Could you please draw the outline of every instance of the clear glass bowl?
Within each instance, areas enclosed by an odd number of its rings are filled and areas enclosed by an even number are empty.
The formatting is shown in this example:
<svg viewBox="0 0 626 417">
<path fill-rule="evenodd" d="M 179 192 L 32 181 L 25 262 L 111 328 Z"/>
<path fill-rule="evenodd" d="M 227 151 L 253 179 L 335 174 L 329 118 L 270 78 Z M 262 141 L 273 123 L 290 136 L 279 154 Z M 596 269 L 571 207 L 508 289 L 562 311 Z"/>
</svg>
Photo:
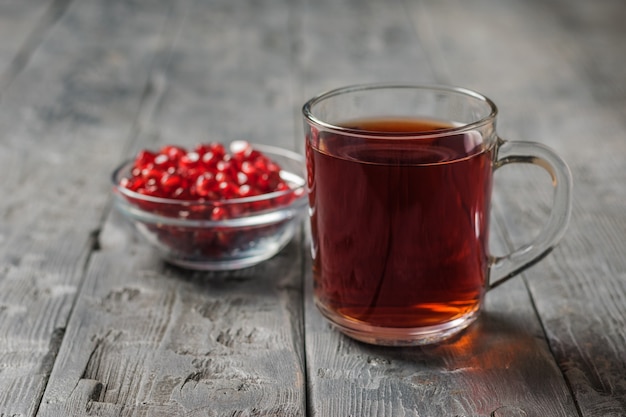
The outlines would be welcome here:
<svg viewBox="0 0 626 417">
<path fill-rule="evenodd" d="M 130 221 L 141 237 L 155 248 L 166 261 L 186 268 L 198 270 L 225 270 L 238 269 L 251 266 L 273 257 L 291 240 L 306 212 L 307 203 L 306 190 L 306 171 L 304 159 L 301 155 L 284 149 L 262 145 L 252 145 L 281 166 L 281 176 L 291 189 L 252 197 L 215 201 L 187 201 L 147 196 L 120 186 L 120 179 L 129 174 L 134 161 L 126 161 L 112 173 L 116 208 Z M 211 220 L 210 215 L 215 207 L 225 208 L 231 214 L 229 218 L 222 220 Z"/>
</svg>

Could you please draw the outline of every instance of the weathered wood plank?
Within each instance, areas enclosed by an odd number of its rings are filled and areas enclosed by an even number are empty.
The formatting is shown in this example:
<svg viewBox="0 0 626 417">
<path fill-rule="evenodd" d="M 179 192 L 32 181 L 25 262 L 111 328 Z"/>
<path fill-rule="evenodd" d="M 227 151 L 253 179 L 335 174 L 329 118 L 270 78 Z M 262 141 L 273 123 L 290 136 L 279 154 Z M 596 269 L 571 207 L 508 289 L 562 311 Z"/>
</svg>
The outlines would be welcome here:
<svg viewBox="0 0 626 417">
<path fill-rule="evenodd" d="M 0 371 L 0 414 L 14 416 L 35 416 L 63 337 L 93 244 L 92 232 L 98 229 L 108 200 L 110 166 L 121 157 L 120 151 L 132 126 L 154 50 L 167 9 L 153 2 L 142 7 L 121 2 L 76 2 L 50 30 L 40 46 L 33 50 L 26 65 L 0 97 L 0 164 L 3 174 L 0 191 L 5 197 L 0 202 Z"/>
<path fill-rule="evenodd" d="M 332 330 L 315 309 L 312 302 L 312 287 L 309 274 L 306 300 L 307 322 L 307 363 L 311 396 L 310 400 L 319 416 L 353 415 L 414 416 L 435 416 L 444 415 L 484 417 L 525 415 L 570 417 L 578 414 L 567 386 L 562 379 L 545 340 L 541 324 L 536 320 L 532 304 L 523 282 L 518 279 L 496 289 L 487 297 L 484 312 L 477 322 L 459 336 L 443 344 L 418 348 L 390 348 L 371 346 L 356 342 Z M 497 237 L 503 234 L 497 228 L 492 243 L 496 250 L 503 251 L 505 243 Z"/>
<path fill-rule="evenodd" d="M 189 273 L 170 267 L 155 268 L 162 264 L 147 247 L 130 241 L 121 246 L 120 233 L 113 224 L 102 234 L 103 249 L 93 257 L 89 274 L 76 308 L 77 313 L 69 324 L 66 338 L 40 412 L 41 416 L 89 415 L 100 416 L 209 415 L 253 415 L 302 416 L 304 380 L 300 362 L 294 348 L 297 336 L 299 287 L 293 285 L 298 281 L 301 261 L 296 244 L 290 245 L 283 253 L 261 266 L 236 273 L 224 274 Z"/>
<path fill-rule="evenodd" d="M 362 1 L 353 0 L 338 2 L 327 0 L 313 2 L 305 1 L 299 14 L 300 26 L 297 54 L 297 64 L 300 71 L 299 77 L 300 95 L 296 104 L 298 108 L 297 118 L 301 118 L 300 109 L 300 101 L 326 90 L 352 84 L 376 82 L 402 81 L 409 82 L 431 82 L 436 77 L 429 57 L 415 37 L 415 30 L 407 20 L 405 6 L 398 0 L 388 2 Z"/>
<path fill-rule="evenodd" d="M 354 342 L 331 329 L 312 305 L 310 281 L 306 301 L 307 368 L 309 384 L 309 406 L 312 414 L 322 416 L 353 415 L 417 416 L 432 415 L 470 415 L 474 416 L 529 415 L 571 416 L 577 414 L 573 399 L 551 353 L 524 283 L 518 279 L 488 295 L 483 317 L 459 338 L 436 347 L 396 349 L 373 347 Z M 441 82 L 457 84 L 472 81 L 478 70 L 457 82 L 449 76 L 464 68 L 450 68 L 445 56 L 447 48 L 432 44 L 445 34 L 452 38 L 471 34 L 455 22 L 428 21 L 430 8 L 443 9 L 451 5 L 438 6 L 430 2 L 411 3 L 397 2 L 359 2 L 358 6 L 345 2 L 316 2 L 307 3 L 303 21 L 302 50 L 299 63 L 302 67 L 304 91 L 311 94 L 325 88 L 360 82 L 383 81 Z M 496 239 L 503 234 L 494 222 L 494 251 L 505 252 L 504 243 Z M 457 13 L 462 16 L 469 6 L 459 1 Z"/>
<path fill-rule="evenodd" d="M 624 155 L 626 127 L 626 7 L 622 0 L 576 1 L 369 1 L 296 0 L 228 1 L 12 1 L 0 5 L 0 166 L 2 170 L 0 209 L 0 416 L 39 416 L 316 415 L 620 416 L 626 414 L 626 300 Z M 555 252 L 524 275 L 489 294 L 483 315 L 476 325 L 450 343 L 419 349 L 387 349 L 355 343 L 329 328 L 312 304 L 308 248 L 297 239 L 274 259 L 258 267 L 227 274 L 191 273 L 165 265 L 143 244 L 136 241 L 115 214 L 109 214 L 108 174 L 116 163 L 139 148 L 171 142 L 190 144 L 206 139 L 247 139 L 302 150 L 300 104 L 316 92 L 351 83 L 390 80 L 451 83 L 472 87 L 494 98 L 501 108 L 499 131 L 505 138 L 537 140 L 553 146 L 570 162 L 576 182 L 574 215 L 567 238 Z M 497 175 L 493 250 L 500 252 L 527 240 L 540 228 L 551 203 L 546 176 L 533 169 L 507 168 Z"/>
<path fill-rule="evenodd" d="M 626 201 L 626 193 L 623 184 L 626 172 L 623 156 L 626 152 L 625 136 L 626 70 L 626 29 L 622 23 L 626 15 L 626 6 L 623 2 L 603 1 L 590 8 L 582 2 L 559 13 L 562 3 L 556 2 L 547 24 L 562 25 L 560 44 L 568 43 L 565 63 L 576 71 L 575 85 L 585 85 L 589 95 L 552 109 L 543 115 L 547 120 L 559 120 L 556 142 L 568 159 L 577 180 L 574 213 L 568 238 L 561 250 L 544 267 L 550 279 L 545 281 L 530 281 L 531 289 L 558 361 L 574 391 L 582 413 L 589 416 L 621 416 L 626 414 L 626 343 L 626 265 L 624 261 L 626 218 L 623 208 Z"/>
<path fill-rule="evenodd" d="M 477 2 L 471 10 L 459 8 L 460 2 L 445 1 L 428 8 L 427 18 L 433 29 L 475 22 L 472 37 L 455 37 L 445 31 L 434 29 L 431 39 L 445 46 L 450 78 L 470 83 L 492 95 L 501 106 L 501 130 L 507 137 L 540 141 L 555 147 L 571 165 L 575 181 L 574 210 L 569 231 L 564 241 L 552 255 L 526 273 L 525 277 L 557 361 L 572 390 L 581 414 L 587 416 L 620 416 L 626 414 L 626 356 L 624 323 L 626 319 L 626 266 L 624 262 L 626 219 L 623 208 L 626 198 L 623 183 L 626 173 L 624 161 L 626 126 L 624 120 L 626 97 L 626 28 L 623 24 L 626 13 L 626 5 L 621 1 L 567 2 L 555 1 L 524 2 Z M 541 196 L 538 200 L 535 181 L 546 181 L 537 177 L 525 178 L 508 175 L 502 185 L 515 192 L 501 190 L 498 199 L 501 218 L 507 219 L 506 228 L 513 244 L 524 242 L 537 230 L 549 209 L 551 199 Z M 489 47 L 479 48 L 475 42 L 479 39 L 489 39 Z M 419 21 L 423 7 L 413 13 Z"/>
<path fill-rule="evenodd" d="M 293 101 L 294 78 L 292 74 L 291 52 L 295 42 L 292 18 L 292 2 L 285 0 L 266 0 L 259 2 L 226 2 L 221 0 L 205 5 L 195 5 L 188 13 L 187 19 L 177 38 L 169 59 L 160 69 L 167 89 L 167 96 L 160 105 L 159 114 L 145 128 L 144 134 L 153 134 L 153 139 L 145 138 L 142 144 L 175 142 L 190 146 L 201 141 L 214 140 L 224 142 L 241 139 L 294 149 L 294 128 L 300 128 L 299 120 L 294 120 L 290 111 Z"/>
<path fill-rule="evenodd" d="M 14 0 L 0 2 L 0 93 L 7 88 L 28 61 L 32 53 L 50 28 L 64 12 L 69 1 L 63 0 L 58 1 L 48 0 L 22 1 Z"/>
<path fill-rule="evenodd" d="M 227 273 L 194 273 L 165 265 L 144 243 L 135 241 L 116 213 L 112 214 L 99 237 L 99 250 L 94 252 L 41 408 L 39 416 L 89 415 L 94 416 L 218 416 L 227 415 L 300 416 L 305 414 L 305 387 L 302 324 L 302 255 L 299 237 L 272 260 L 250 269 Z M 290 5 L 287 1 L 239 2 L 225 1 L 179 3 L 180 15 L 169 18 L 177 20 L 176 29 L 171 31 L 154 69 L 159 95 L 145 101 L 129 147 L 129 155 L 138 149 L 172 143 L 190 146 L 201 141 L 245 139 L 294 148 L 294 122 L 292 118 Z"/>
</svg>

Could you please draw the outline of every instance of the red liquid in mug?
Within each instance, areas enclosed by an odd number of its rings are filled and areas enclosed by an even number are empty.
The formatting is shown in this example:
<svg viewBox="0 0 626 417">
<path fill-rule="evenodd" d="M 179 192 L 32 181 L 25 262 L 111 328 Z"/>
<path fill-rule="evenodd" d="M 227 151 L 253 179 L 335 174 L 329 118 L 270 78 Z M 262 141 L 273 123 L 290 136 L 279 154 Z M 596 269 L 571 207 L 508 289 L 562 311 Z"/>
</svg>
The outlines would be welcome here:
<svg viewBox="0 0 626 417">
<path fill-rule="evenodd" d="M 421 132 L 452 128 L 448 124 L 416 119 L 367 119 L 342 125 L 347 128 L 375 132 L 379 139 L 358 139 L 338 133 L 320 132 L 319 136 L 307 141 L 314 265 L 314 283 L 317 302 L 325 313 L 338 315 L 348 320 L 383 327 L 410 328 L 437 325 L 462 317 L 477 310 L 483 296 L 488 266 L 488 227 L 492 169 L 492 149 L 485 149 L 478 132 L 457 133 L 441 138 L 393 139 L 393 132 Z"/>
</svg>

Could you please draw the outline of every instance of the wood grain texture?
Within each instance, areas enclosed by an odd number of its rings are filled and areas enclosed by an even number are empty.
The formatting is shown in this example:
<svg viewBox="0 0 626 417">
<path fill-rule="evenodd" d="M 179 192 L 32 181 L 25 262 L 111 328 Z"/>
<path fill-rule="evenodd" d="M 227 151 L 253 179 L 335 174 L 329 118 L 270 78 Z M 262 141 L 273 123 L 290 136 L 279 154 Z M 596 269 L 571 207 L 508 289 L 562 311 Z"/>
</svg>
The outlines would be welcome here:
<svg viewBox="0 0 626 417">
<path fill-rule="evenodd" d="M 145 0 L 5 0 L 0 6 L 0 291 L 0 417 L 134 416 L 490 416 L 626 416 L 626 193 L 623 183 L 626 176 L 626 5 L 622 0 L 574 1 L 454 0 L 242 0 Z M 570 163 L 575 179 L 574 212 L 566 239 L 548 258 L 488 295 L 483 314 L 477 323 L 451 342 L 432 347 L 392 349 L 356 343 L 331 328 L 314 307 L 306 231 L 297 237 L 277 257 L 254 268 L 228 273 L 194 273 L 164 264 L 111 209 L 109 174 L 116 164 L 139 149 L 175 142 L 188 146 L 204 140 L 246 139 L 303 151 L 300 106 L 313 94 L 343 85 L 379 81 L 456 84 L 475 89 L 494 99 L 500 108 L 498 130 L 505 139 L 532 140 L 552 146 Z M 492 251 L 499 255 L 529 240 L 542 227 L 552 203 L 549 178 L 541 170 L 519 166 L 498 170 L 494 198 Z"/>
<path fill-rule="evenodd" d="M 0 412 L 4 415 L 31 416 L 36 413 L 63 337 L 94 242 L 93 231 L 98 229 L 108 198 L 108 174 L 134 121 L 133 114 L 141 98 L 146 72 L 132 70 L 147 66 L 152 58 L 142 54 L 159 34 L 144 30 L 150 25 L 158 25 L 159 17 L 128 10 L 126 5 L 118 3 L 117 15 L 112 9 L 103 10 L 97 2 L 80 2 L 69 9 L 49 30 L 40 46 L 33 50 L 26 65 L 2 93 L 0 105 L 0 164 L 4 178 L 0 184 L 2 195 L 11 196 L 0 201 L 0 363 Z M 102 35 L 109 39 L 108 44 L 100 44 Z M 137 22 L 132 28 L 124 22 L 129 20 Z M 134 43 L 125 42 L 128 37 L 136 38 Z"/>
<path fill-rule="evenodd" d="M 64 345 L 51 378 L 39 416 L 183 416 L 255 415 L 302 416 L 304 381 L 293 329 L 298 323 L 298 281 L 301 261 L 296 245 L 291 245 L 280 255 L 262 266 L 235 273 L 223 274 L 189 273 L 162 265 L 150 250 L 132 241 L 122 246 L 119 231 L 111 224 L 112 231 L 103 231 L 103 250 L 94 255 L 81 298 L 76 307 L 76 320 L 70 321 Z"/>
<path fill-rule="evenodd" d="M 454 37 L 444 30 L 433 29 L 432 42 L 448 48 L 443 59 L 450 79 L 459 79 L 491 94 L 501 106 L 501 133 L 506 131 L 506 137 L 539 141 L 554 147 L 569 162 L 575 180 L 574 211 L 568 234 L 558 249 L 544 261 L 527 272 L 525 277 L 557 361 L 572 390 L 581 414 L 587 416 L 621 416 L 626 414 L 626 357 L 625 338 L 626 302 L 624 264 L 624 239 L 626 219 L 623 208 L 626 198 L 623 183 L 626 174 L 624 161 L 626 125 L 624 118 L 626 67 L 626 28 L 622 23 L 626 15 L 624 2 L 606 0 L 591 4 L 583 2 L 567 3 L 558 1 L 538 2 L 478 2 L 472 10 L 458 9 L 459 2 L 438 2 L 436 7 L 429 7 L 427 16 L 419 16 L 425 9 L 416 9 L 413 14 L 418 21 L 428 20 L 432 28 L 456 26 L 468 21 L 477 22 L 489 15 L 489 22 L 474 25 L 473 36 L 477 39 L 489 39 L 489 48 L 478 48 L 471 37 Z M 507 175 L 498 194 L 499 209 L 512 245 L 517 246 L 531 237 L 545 219 L 551 203 L 549 196 L 537 192 L 537 183 L 545 178 Z M 526 15 L 522 22 L 532 22 L 532 30 L 514 16 Z M 470 51 L 476 59 L 461 55 Z M 484 65 L 488 61 L 498 65 Z"/>
<path fill-rule="evenodd" d="M 434 415 L 483 416 L 532 415 L 569 416 L 578 414 L 574 401 L 544 338 L 543 331 L 524 283 L 518 280 L 509 283 L 489 294 L 483 316 L 478 323 L 456 340 L 434 348 L 394 349 L 374 347 L 354 342 L 335 331 L 324 321 L 311 302 L 310 282 L 306 302 L 306 343 L 310 414 L 317 416 L 359 416 L 366 415 L 389 416 L 429 416 Z M 334 86 L 371 81 L 450 82 L 451 71 L 439 46 L 432 43 L 443 33 L 457 34 L 459 29 L 446 22 L 429 22 L 428 10 L 439 7 L 431 3 L 360 2 L 358 7 L 347 2 L 319 3 L 307 3 L 303 26 L 303 45 L 299 64 L 303 67 L 305 91 L 327 84 Z M 505 243 L 496 239 L 503 234 L 495 221 L 493 247 L 497 252 L 506 253 Z M 336 41 L 323 41 L 332 34 Z M 459 6 L 461 16 L 465 7 Z"/>
<path fill-rule="evenodd" d="M 11 0 L 0 2 L 0 92 L 6 89 L 25 66 L 34 50 L 41 43 L 42 39 L 56 21 L 64 12 L 69 1 L 61 0 L 36 0 L 26 2 Z"/>
<path fill-rule="evenodd" d="M 259 143 L 268 143 L 293 149 L 295 123 L 292 114 L 294 80 L 292 75 L 291 56 L 293 33 L 290 2 L 281 0 L 267 0 L 259 2 L 243 2 L 213 1 L 208 4 L 193 3 L 186 8 L 186 14 L 177 32 L 170 35 L 170 49 L 163 53 L 154 77 L 161 82 L 167 98 L 158 104 L 158 115 L 142 124 L 142 138 L 136 141 L 135 149 L 148 145 L 156 146 L 173 141 L 188 146 L 211 140 L 225 142 L 241 139 Z"/>
<path fill-rule="evenodd" d="M 165 265 L 143 242 L 136 242 L 115 212 L 107 220 L 98 241 L 98 250 L 92 254 L 84 283 L 38 416 L 226 416 L 299 416 L 305 414 L 305 387 L 301 307 L 302 291 L 302 256 L 299 236 L 281 254 L 257 267 L 230 273 L 194 273 Z M 294 148 L 291 96 L 288 88 L 290 76 L 289 5 L 281 0 L 258 3 L 180 1 L 168 19 L 170 28 L 163 31 L 164 38 L 151 72 L 152 85 L 145 97 L 128 147 L 130 155 L 140 148 L 157 148 L 168 142 L 191 146 L 202 141 L 245 139 Z"/>
<path fill-rule="evenodd" d="M 349 0 L 345 1 L 319 0 L 321 1 L 302 1 L 298 15 L 300 20 L 298 47 L 296 51 L 296 61 L 300 84 L 300 95 L 296 104 L 298 111 L 297 117 L 301 118 L 300 107 L 306 99 L 327 90 L 357 83 L 384 82 L 394 81 L 419 83 L 430 82 L 435 78 L 434 70 L 429 57 L 416 37 L 414 28 L 408 19 L 404 2 L 399 0 L 385 2 Z"/>
<path fill-rule="evenodd" d="M 342 335 L 325 322 L 313 305 L 311 276 L 309 274 L 306 301 L 307 366 L 309 382 L 311 415 L 322 416 L 353 415 L 397 416 L 437 416 L 442 415 L 483 417 L 490 416 L 573 416 L 578 414 L 574 400 L 551 354 L 524 283 L 519 280 L 514 280 L 492 291 L 487 297 L 483 312 L 477 322 L 459 336 L 441 345 L 418 348 L 390 348 L 371 346 L 356 342 Z M 492 244 L 497 251 L 504 252 L 506 243 L 497 238 L 503 234 L 496 226 Z"/>
<path fill-rule="evenodd" d="M 528 415 L 572 416 L 577 414 L 574 402 L 544 341 L 541 326 L 529 319 L 534 313 L 521 281 L 513 281 L 505 287 L 498 288 L 488 297 L 484 312 L 477 322 L 458 338 L 436 347 L 391 349 L 369 346 L 357 343 L 328 328 L 310 305 L 308 310 L 307 347 L 311 395 L 310 401 L 316 409 L 313 415 L 327 416 L 344 415 L 420 416 L 427 415 L 489 416 Z"/>
</svg>

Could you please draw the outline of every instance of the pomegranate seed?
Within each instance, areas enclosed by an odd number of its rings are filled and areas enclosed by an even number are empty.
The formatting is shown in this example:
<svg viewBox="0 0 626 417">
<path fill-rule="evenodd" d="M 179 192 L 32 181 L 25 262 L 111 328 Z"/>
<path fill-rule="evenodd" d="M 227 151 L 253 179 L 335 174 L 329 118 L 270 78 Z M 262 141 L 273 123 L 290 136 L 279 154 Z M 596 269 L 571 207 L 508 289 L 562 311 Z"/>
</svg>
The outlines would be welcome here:
<svg viewBox="0 0 626 417">
<path fill-rule="evenodd" d="M 234 158 L 240 160 L 244 160 L 248 158 L 252 151 L 251 145 L 247 141 L 240 140 L 231 142 L 230 147 L 230 151 Z"/>
<path fill-rule="evenodd" d="M 198 164 L 200 160 L 200 156 L 201 155 L 196 152 L 189 152 L 179 158 L 179 166 L 182 168 L 190 169 L 196 167 Z"/>
<path fill-rule="evenodd" d="M 268 174 L 268 190 L 273 191 L 277 190 L 277 187 L 281 184 L 282 180 L 278 171 L 270 171 Z"/>
<path fill-rule="evenodd" d="M 216 181 L 220 182 L 224 182 L 229 180 L 229 179 L 228 175 L 224 172 L 217 172 L 215 175 L 215 177 Z"/>
<path fill-rule="evenodd" d="M 219 171 L 224 172 L 229 171 L 231 170 L 233 165 L 229 161 L 223 160 L 219 160 L 221 161 L 217 162 L 216 169 Z"/>
<path fill-rule="evenodd" d="M 160 181 L 160 185 L 162 189 L 165 193 L 170 194 L 177 190 L 183 182 L 183 178 L 179 175 L 175 174 L 166 174 L 161 177 Z"/>
<path fill-rule="evenodd" d="M 126 196 L 129 202 L 146 211 L 165 216 L 218 221 L 274 209 L 279 206 L 292 204 L 293 199 L 303 195 L 302 188 L 289 193 L 290 187 L 280 176 L 280 166 L 245 141 L 235 141 L 226 149 L 222 144 L 215 142 L 199 144 L 189 151 L 180 146 L 171 145 L 163 146 L 157 153 L 146 149 L 138 152 L 127 176 L 120 179 L 119 186 L 147 196 L 160 197 L 188 202 L 183 206 L 175 203 L 154 202 L 139 198 Z M 161 243 L 187 253 L 200 253 L 210 256 L 222 256 L 249 244 L 262 235 L 272 231 L 266 228 L 255 228 L 232 230 L 215 227 L 188 230 L 183 227 L 160 225 L 148 225 Z M 214 206 L 212 202 L 262 195 L 274 192 L 283 192 L 274 198 L 257 201 Z"/>
<path fill-rule="evenodd" d="M 228 160 L 223 160 L 218 162 L 216 167 L 217 171 L 223 173 L 226 179 L 230 181 L 236 181 L 238 171 L 235 165 L 232 161 Z"/>
<path fill-rule="evenodd" d="M 239 189 L 239 195 L 241 198 L 257 196 L 263 194 L 259 189 L 251 186 L 247 184 L 243 184 Z"/>
<path fill-rule="evenodd" d="M 175 171 L 176 167 L 176 161 L 163 154 L 160 154 L 155 157 L 154 164 L 153 168 L 162 172 Z"/>
<path fill-rule="evenodd" d="M 200 155 L 201 156 L 202 156 L 207 153 L 210 152 L 210 145 L 200 143 L 202 144 L 198 144 L 194 147 L 194 151 Z"/>
<path fill-rule="evenodd" d="M 263 172 L 257 179 L 256 185 L 264 192 L 269 192 L 270 186 L 270 180 L 269 175 L 267 172 Z"/>
<path fill-rule="evenodd" d="M 207 152 L 203 154 L 201 159 L 203 164 L 207 167 L 215 167 L 219 161 L 222 161 L 221 156 L 211 151 L 207 151 Z"/>
<path fill-rule="evenodd" d="M 219 183 L 218 188 L 219 192 L 222 197 L 226 199 L 235 198 L 238 196 L 238 187 L 234 184 L 230 182 L 226 181 L 223 181 Z"/>
<path fill-rule="evenodd" d="M 217 221 L 220 220 L 227 218 L 227 211 L 224 207 L 218 206 L 219 207 L 214 207 L 211 212 L 211 220 Z"/>
<path fill-rule="evenodd" d="M 155 167 L 153 168 L 147 168 L 142 171 L 141 176 L 146 182 L 150 180 L 160 179 L 163 175 L 163 171 L 159 170 L 159 169 Z"/>
<path fill-rule="evenodd" d="M 156 156 L 156 154 L 147 150 L 141 150 L 137 155 L 135 159 L 135 163 L 134 165 L 140 169 L 145 167 L 149 164 L 153 163 Z"/>
<path fill-rule="evenodd" d="M 267 171 L 272 172 L 279 173 L 280 171 L 280 167 L 275 163 L 271 161 L 267 161 L 266 166 Z"/>
<path fill-rule="evenodd" d="M 174 161 L 178 161 L 181 157 L 187 153 L 187 151 L 183 148 L 179 146 L 171 145 L 166 145 L 160 149 L 159 153 L 165 155 L 170 159 Z"/>
<path fill-rule="evenodd" d="M 200 218 L 207 215 L 225 218 L 229 216 L 245 214 L 251 211 L 268 209 L 277 205 L 288 204 L 294 196 L 290 193 L 270 201 L 262 201 L 228 207 L 210 208 L 208 213 L 204 201 L 213 201 L 254 196 L 272 192 L 288 190 L 289 186 L 280 176 L 280 166 L 245 141 L 233 141 L 227 150 L 222 144 L 215 142 L 199 144 L 189 151 L 180 146 L 172 145 L 163 146 L 158 152 L 143 150 L 137 153 L 128 177 L 121 178 L 119 186 L 145 195 L 189 201 L 197 200 L 202 203 L 190 208 L 191 215 Z M 152 204 L 149 209 L 178 216 L 178 210 L 170 211 Z"/>
<path fill-rule="evenodd" d="M 243 185 L 247 183 L 248 181 L 248 177 L 245 173 L 241 172 L 237 172 L 236 175 L 235 179 L 237 184 L 239 185 Z"/>
<path fill-rule="evenodd" d="M 219 156 L 217 157 L 223 158 L 226 154 L 226 152 L 224 146 L 220 143 L 211 143 L 209 145 L 211 152 L 217 155 Z"/>
<path fill-rule="evenodd" d="M 121 182 L 120 183 L 121 186 L 133 191 L 137 191 L 145 186 L 145 181 L 143 178 L 139 177 L 134 177 L 132 178 L 122 178 Z"/>
<path fill-rule="evenodd" d="M 210 193 L 218 190 L 219 183 L 216 180 L 214 175 L 210 172 L 206 172 L 198 176 L 195 182 L 195 190 L 197 195 L 201 197 L 207 197 Z"/>
<path fill-rule="evenodd" d="M 248 161 L 243 161 L 240 168 L 242 173 L 243 173 L 247 175 L 252 175 L 256 173 L 257 172 L 256 168 L 254 164 Z"/>
<path fill-rule="evenodd" d="M 182 200 L 192 200 L 196 198 L 191 194 L 189 187 L 177 187 L 170 195 L 170 197 L 175 199 Z"/>
<path fill-rule="evenodd" d="M 253 161 L 260 157 L 264 157 L 262 153 L 259 151 L 255 149 L 252 149 L 247 158 L 248 161 Z"/>
<path fill-rule="evenodd" d="M 165 154 L 159 154 L 153 159 L 154 165 L 161 166 L 161 167 L 170 162 L 170 158 Z"/>
<path fill-rule="evenodd" d="M 256 201 L 250 204 L 253 210 L 254 211 L 261 211 L 271 207 L 271 203 L 270 202 L 265 200 L 260 200 L 262 201 Z"/>
<path fill-rule="evenodd" d="M 164 196 L 163 192 L 154 184 L 150 184 L 145 187 L 141 188 L 138 192 L 145 195 L 155 197 L 164 197 Z"/>
</svg>

